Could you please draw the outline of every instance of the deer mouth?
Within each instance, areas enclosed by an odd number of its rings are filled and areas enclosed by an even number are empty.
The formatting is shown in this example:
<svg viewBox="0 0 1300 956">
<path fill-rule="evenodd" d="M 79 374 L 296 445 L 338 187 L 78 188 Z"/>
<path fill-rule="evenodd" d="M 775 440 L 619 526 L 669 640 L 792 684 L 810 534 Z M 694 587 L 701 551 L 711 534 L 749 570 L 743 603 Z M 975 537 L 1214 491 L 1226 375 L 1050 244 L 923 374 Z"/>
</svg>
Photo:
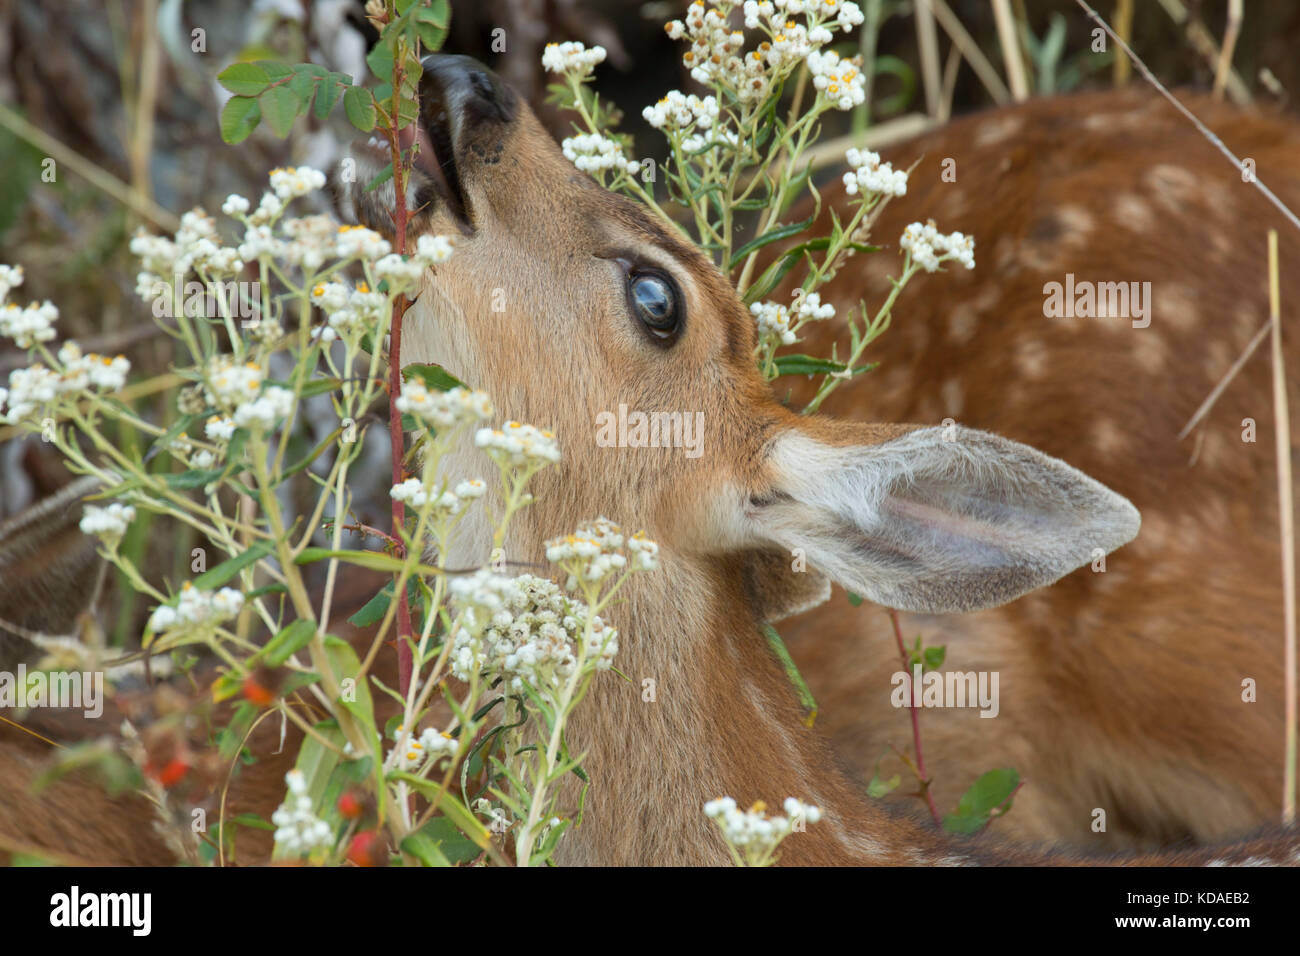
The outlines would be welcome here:
<svg viewBox="0 0 1300 956">
<path fill-rule="evenodd" d="M 469 188 L 484 168 L 499 164 L 504 152 L 504 141 L 519 110 L 519 97 L 490 70 L 470 57 L 437 54 L 424 58 L 418 119 L 398 133 L 399 146 L 404 152 L 415 147 L 411 176 L 407 186 L 407 208 L 413 219 L 444 211 L 466 237 L 474 235 L 475 227 Z M 363 186 L 391 161 L 391 149 L 381 138 L 372 135 L 368 143 L 356 144 L 365 175 L 359 176 L 349 189 L 335 190 L 340 214 L 390 234 L 395 197 L 391 181 L 372 191 Z"/>
<path fill-rule="evenodd" d="M 413 144 L 417 147 L 412 169 L 426 180 L 417 188 L 416 199 L 421 207 L 431 206 L 439 200 L 464 233 L 472 234 L 473 226 L 457 160 L 456 144 L 458 121 L 463 111 L 458 106 L 454 93 L 440 77 L 439 71 L 428 68 L 431 57 L 426 59 L 426 71 L 421 82 L 419 120 L 400 132 L 399 136 L 404 150 Z"/>
</svg>

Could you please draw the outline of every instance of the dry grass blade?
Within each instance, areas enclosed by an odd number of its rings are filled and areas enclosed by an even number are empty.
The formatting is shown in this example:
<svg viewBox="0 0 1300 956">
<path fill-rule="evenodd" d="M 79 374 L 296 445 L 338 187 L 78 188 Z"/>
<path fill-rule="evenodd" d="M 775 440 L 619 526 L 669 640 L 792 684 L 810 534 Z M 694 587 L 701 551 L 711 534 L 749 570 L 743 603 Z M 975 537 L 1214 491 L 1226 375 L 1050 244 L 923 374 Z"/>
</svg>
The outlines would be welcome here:
<svg viewBox="0 0 1300 956">
<path fill-rule="evenodd" d="M 1269 289 L 1272 337 L 1273 388 L 1283 583 L 1285 632 L 1284 669 L 1286 731 L 1282 821 L 1285 826 L 1295 822 L 1297 752 L 1297 706 L 1296 665 L 1297 621 L 1295 532 L 1292 482 L 1289 414 L 1285 370 L 1281 336 L 1277 232 L 1270 229 L 1268 236 Z"/>
</svg>

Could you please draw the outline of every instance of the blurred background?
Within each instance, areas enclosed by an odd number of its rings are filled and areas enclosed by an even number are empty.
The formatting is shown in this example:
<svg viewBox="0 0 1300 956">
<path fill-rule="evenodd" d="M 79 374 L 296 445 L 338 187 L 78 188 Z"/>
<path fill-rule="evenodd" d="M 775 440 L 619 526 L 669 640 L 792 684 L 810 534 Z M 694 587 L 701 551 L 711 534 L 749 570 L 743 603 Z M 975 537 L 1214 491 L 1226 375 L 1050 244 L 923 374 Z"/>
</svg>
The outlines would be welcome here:
<svg viewBox="0 0 1300 956">
<path fill-rule="evenodd" d="M 61 311 L 60 333 L 98 352 L 127 354 L 133 365 L 131 388 L 148 415 L 165 425 L 176 418 L 172 346 L 134 293 L 136 266 L 126 247 L 137 228 L 170 234 L 180 213 L 199 204 L 214 212 L 232 191 L 257 199 L 273 166 L 305 164 L 327 169 L 355 133 L 342 118 L 298 123 L 287 140 L 275 139 L 263 126 L 239 148 L 223 144 L 216 119 L 228 95 L 214 77 L 238 59 L 310 61 L 360 77 L 373 35 L 360 0 L 0 0 L 0 263 L 24 265 L 27 277 L 18 298 L 54 301 Z M 1074 0 L 858 0 L 868 21 L 837 50 L 863 56 L 870 85 L 865 107 L 828 118 L 824 137 L 850 135 L 874 147 L 916 133 L 949 117 L 1026 97 L 1145 81 L 1111 53 L 1093 51 L 1093 25 Z M 527 98 L 557 138 L 570 132 L 569 119 L 548 107 L 540 53 L 547 42 L 570 40 L 605 46 L 609 58 L 597 72 L 596 92 L 625 111 L 622 128 L 635 137 L 634 156 L 656 156 L 662 140 L 641 118 L 641 109 L 670 89 L 695 90 L 662 24 L 686 11 L 681 0 L 455 0 L 446 52 L 467 53 L 488 63 Z M 1227 99 L 1268 111 L 1294 111 L 1300 88 L 1300 0 L 1240 3 L 1223 0 L 1099 0 L 1094 4 L 1168 86 L 1219 90 Z M 0 425 L 0 521 L 55 491 L 71 479 L 50 446 Z M 160 535 L 142 515 L 124 545 L 154 576 L 188 579 L 191 533 L 177 528 Z M 368 524 L 387 526 L 387 436 L 372 428 L 364 470 L 356 473 L 356 517 Z M 116 587 L 101 618 L 115 644 L 136 639 L 146 612 L 127 588 Z M 337 424 L 327 397 L 310 402 L 290 454 L 306 452 Z M 0 381 L 27 362 L 24 353 L 0 351 Z M 155 468 L 175 468 L 166 455 L 156 457 Z M 315 491 L 306 481 L 289 495 Z M 1233 9 L 1245 12 L 1234 30 Z"/>
</svg>

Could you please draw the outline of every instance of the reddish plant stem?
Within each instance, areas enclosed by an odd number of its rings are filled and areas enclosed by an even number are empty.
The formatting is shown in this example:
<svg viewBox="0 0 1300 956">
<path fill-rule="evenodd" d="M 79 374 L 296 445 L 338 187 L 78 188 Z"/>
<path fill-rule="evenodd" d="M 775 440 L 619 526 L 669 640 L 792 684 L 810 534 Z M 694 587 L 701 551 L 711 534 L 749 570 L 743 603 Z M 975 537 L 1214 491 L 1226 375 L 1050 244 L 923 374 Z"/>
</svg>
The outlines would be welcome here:
<svg viewBox="0 0 1300 956">
<path fill-rule="evenodd" d="M 403 481 L 402 464 L 405 450 L 401 414 L 395 403 L 401 392 L 401 344 L 402 320 L 409 303 L 402 294 L 394 300 L 390 330 L 389 355 L 389 425 L 392 463 L 392 483 L 395 487 Z M 395 60 L 392 81 L 393 97 L 393 113 L 388 131 L 395 198 L 394 216 L 395 252 L 405 254 L 408 217 L 406 193 L 407 172 L 403 165 L 399 128 L 399 100 L 403 77 L 400 57 Z M 398 638 L 399 689 L 404 698 L 408 694 L 413 673 L 413 656 L 409 638 L 413 632 L 407 589 L 403 588 L 398 598 L 397 624 Z M 405 549 L 400 540 L 405 516 L 404 502 L 392 499 L 392 537 L 397 540 L 396 549 L 398 558 L 405 557 Z"/>
<path fill-rule="evenodd" d="M 913 680 L 910 659 L 905 646 L 897 610 L 888 609 L 904 670 L 907 676 L 910 693 L 909 702 L 916 758 L 916 766 L 922 792 L 936 826 L 942 826 L 942 821 L 930 789 L 930 780 L 925 767 L 919 721 L 919 712 L 916 701 L 917 689 Z"/>
</svg>

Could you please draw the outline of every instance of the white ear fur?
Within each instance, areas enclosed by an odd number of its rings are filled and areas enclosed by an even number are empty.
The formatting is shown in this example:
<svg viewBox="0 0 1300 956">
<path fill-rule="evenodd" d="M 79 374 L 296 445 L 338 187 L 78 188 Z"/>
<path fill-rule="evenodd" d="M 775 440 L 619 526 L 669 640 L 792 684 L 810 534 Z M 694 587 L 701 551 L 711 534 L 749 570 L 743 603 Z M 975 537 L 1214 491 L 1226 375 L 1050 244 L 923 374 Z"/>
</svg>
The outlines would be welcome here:
<svg viewBox="0 0 1300 956">
<path fill-rule="evenodd" d="M 802 548 L 812 566 L 844 586 L 877 603 L 901 610 L 936 613 L 976 610 L 1001 604 L 1055 581 L 1081 565 L 1134 539 L 1141 519 L 1133 504 L 1083 473 L 1028 446 L 989 433 L 953 426 L 922 428 L 877 445 L 841 447 L 828 445 L 798 431 L 785 432 L 774 444 L 771 459 L 777 475 L 774 495 L 752 504 L 747 516 L 749 533 L 787 549 Z"/>
</svg>

